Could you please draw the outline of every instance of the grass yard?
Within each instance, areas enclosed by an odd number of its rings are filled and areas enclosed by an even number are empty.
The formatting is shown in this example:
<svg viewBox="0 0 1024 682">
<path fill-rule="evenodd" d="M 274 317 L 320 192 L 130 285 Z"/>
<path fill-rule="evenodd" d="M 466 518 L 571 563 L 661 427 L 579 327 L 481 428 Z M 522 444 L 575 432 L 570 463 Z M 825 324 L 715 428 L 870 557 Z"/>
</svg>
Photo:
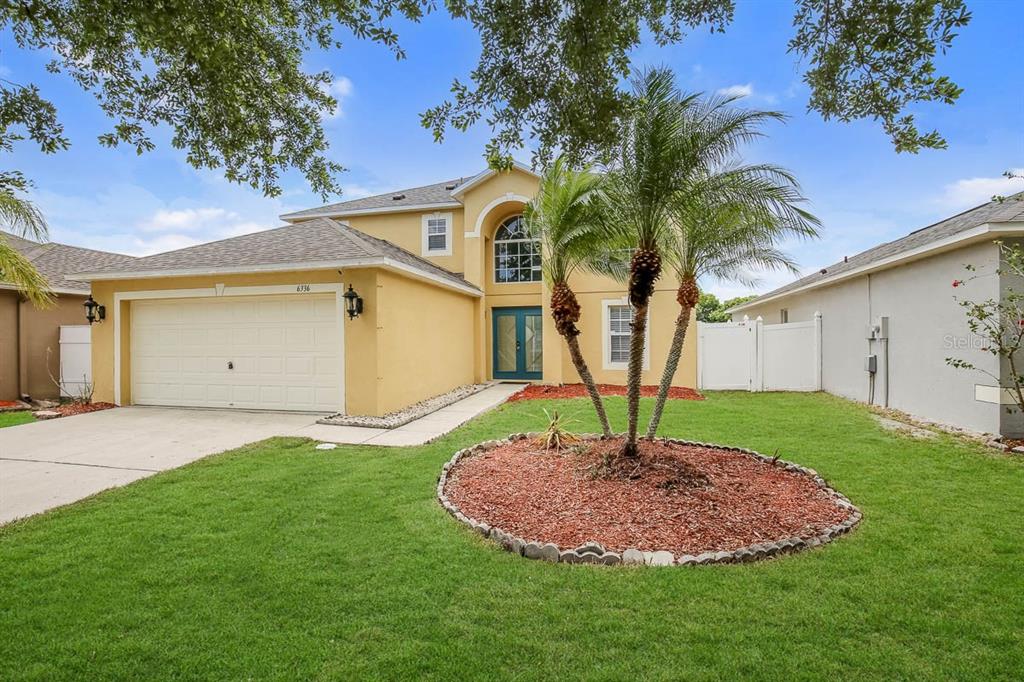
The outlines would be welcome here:
<svg viewBox="0 0 1024 682">
<path fill-rule="evenodd" d="M 12 412 L 0 412 L 0 428 L 8 427 L 30 422 L 36 421 L 31 411 L 14 411 Z"/>
<path fill-rule="evenodd" d="M 542 426 L 544 401 L 510 404 L 431 445 L 406 449 L 351 447 L 316 452 L 307 440 L 277 439 L 226 453 L 0 530 L 0 679 L 396 679 L 550 678 L 628 679 L 1019 679 L 1024 666 L 1024 461 L 948 438 L 921 442 L 878 429 L 864 408 L 824 395 L 722 393 L 701 402 L 671 402 L 663 424 L 666 435 L 747 446 L 814 467 L 866 513 L 860 529 L 822 549 L 748 565 L 652 569 L 554 565 L 525 560 L 500 551 L 446 515 L 432 497 L 440 465 L 460 446 Z M 559 401 L 555 406 L 580 420 L 576 430 L 594 430 L 588 400 Z M 622 427 L 624 400 L 608 400 L 613 423 Z"/>
</svg>

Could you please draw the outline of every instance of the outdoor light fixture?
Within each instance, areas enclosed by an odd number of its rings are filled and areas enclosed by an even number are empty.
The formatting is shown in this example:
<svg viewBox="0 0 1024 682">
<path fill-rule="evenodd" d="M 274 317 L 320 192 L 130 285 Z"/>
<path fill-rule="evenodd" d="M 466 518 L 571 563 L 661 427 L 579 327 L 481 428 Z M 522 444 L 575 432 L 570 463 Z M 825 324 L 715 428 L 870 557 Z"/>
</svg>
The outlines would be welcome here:
<svg viewBox="0 0 1024 682">
<path fill-rule="evenodd" d="M 346 303 L 346 310 L 350 319 L 353 319 L 358 316 L 363 312 L 363 299 L 354 291 L 351 284 L 343 295 Z"/>
<path fill-rule="evenodd" d="M 105 319 L 105 306 L 98 304 L 90 295 L 83 304 L 86 310 L 86 318 L 90 325 L 97 321 L 101 321 Z"/>
</svg>

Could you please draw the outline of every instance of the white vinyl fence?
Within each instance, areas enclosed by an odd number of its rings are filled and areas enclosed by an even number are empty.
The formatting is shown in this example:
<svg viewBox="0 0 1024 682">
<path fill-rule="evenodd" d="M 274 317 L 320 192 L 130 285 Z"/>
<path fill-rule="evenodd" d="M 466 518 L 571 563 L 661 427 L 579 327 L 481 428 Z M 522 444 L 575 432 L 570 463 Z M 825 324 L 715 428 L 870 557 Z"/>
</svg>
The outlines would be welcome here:
<svg viewBox="0 0 1024 682">
<path fill-rule="evenodd" d="M 91 331 L 89 325 L 61 325 L 59 338 L 60 350 L 60 376 L 61 396 L 77 398 L 88 392 L 88 387 L 92 382 L 91 369 Z"/>
<path fill-rule="evenodd" d="M 796 391 L 821 391 L 821 313 L 816 313 L 812 321 L 765 325 L 761 319 L 722 323 L 698 323 L 698 387 L 705 390 Z"/>
</svg>

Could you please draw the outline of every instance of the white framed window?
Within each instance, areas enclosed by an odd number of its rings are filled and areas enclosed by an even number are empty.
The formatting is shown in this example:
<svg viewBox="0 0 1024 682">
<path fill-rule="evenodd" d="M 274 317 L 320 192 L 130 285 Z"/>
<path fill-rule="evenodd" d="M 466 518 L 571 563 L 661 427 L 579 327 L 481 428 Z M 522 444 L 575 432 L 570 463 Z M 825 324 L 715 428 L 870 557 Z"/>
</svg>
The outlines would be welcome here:
<svg viewBox="0 0 1024 682">
<path fill-rule="evenodd" d="M 782 308 L 780 311 L 780 323 L 788 323 L 789 321 L 788 309 Z"/>
<path fill-rule="evenodd" d="M 422 256 L 452 256 L 452 213 L 433 213 L 422 215 Z"/>
<path fill-rule="evenodd" d="M 514 216 L 504 220 L 495 233 L 494 248 L 494 275 L 495 283 L 512 283 L 537 282 L 542 280 L 540 240 L 532 239 L 527 232 L 522 216 Z"/>
<path fill-rule="evenodd" d="M 633 309 L 626 298 L 619 299 L 607 299 L 602 301 L 603 334 L 603 368 L 611 370 L 626 370 L 628 366 Z M 649 344 L 651 332 L 649 311 L 648 313 L 647 335 L 645 341 L 642 369 L 649 370 Z"/>
</svg>

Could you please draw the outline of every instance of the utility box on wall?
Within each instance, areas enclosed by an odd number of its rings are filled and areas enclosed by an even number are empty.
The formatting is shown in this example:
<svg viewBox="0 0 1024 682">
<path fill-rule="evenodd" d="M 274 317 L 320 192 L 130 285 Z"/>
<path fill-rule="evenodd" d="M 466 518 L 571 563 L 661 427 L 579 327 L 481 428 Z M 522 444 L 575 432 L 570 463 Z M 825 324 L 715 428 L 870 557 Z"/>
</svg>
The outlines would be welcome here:
<svg viewBox="0 0 1024 682">
<path fill-rule="evenodd" d="M 877 355 L 872 354 L 865 357 L 865 371 L 869 373 L 873 374 L 877 372 Z"/>
</svg>

